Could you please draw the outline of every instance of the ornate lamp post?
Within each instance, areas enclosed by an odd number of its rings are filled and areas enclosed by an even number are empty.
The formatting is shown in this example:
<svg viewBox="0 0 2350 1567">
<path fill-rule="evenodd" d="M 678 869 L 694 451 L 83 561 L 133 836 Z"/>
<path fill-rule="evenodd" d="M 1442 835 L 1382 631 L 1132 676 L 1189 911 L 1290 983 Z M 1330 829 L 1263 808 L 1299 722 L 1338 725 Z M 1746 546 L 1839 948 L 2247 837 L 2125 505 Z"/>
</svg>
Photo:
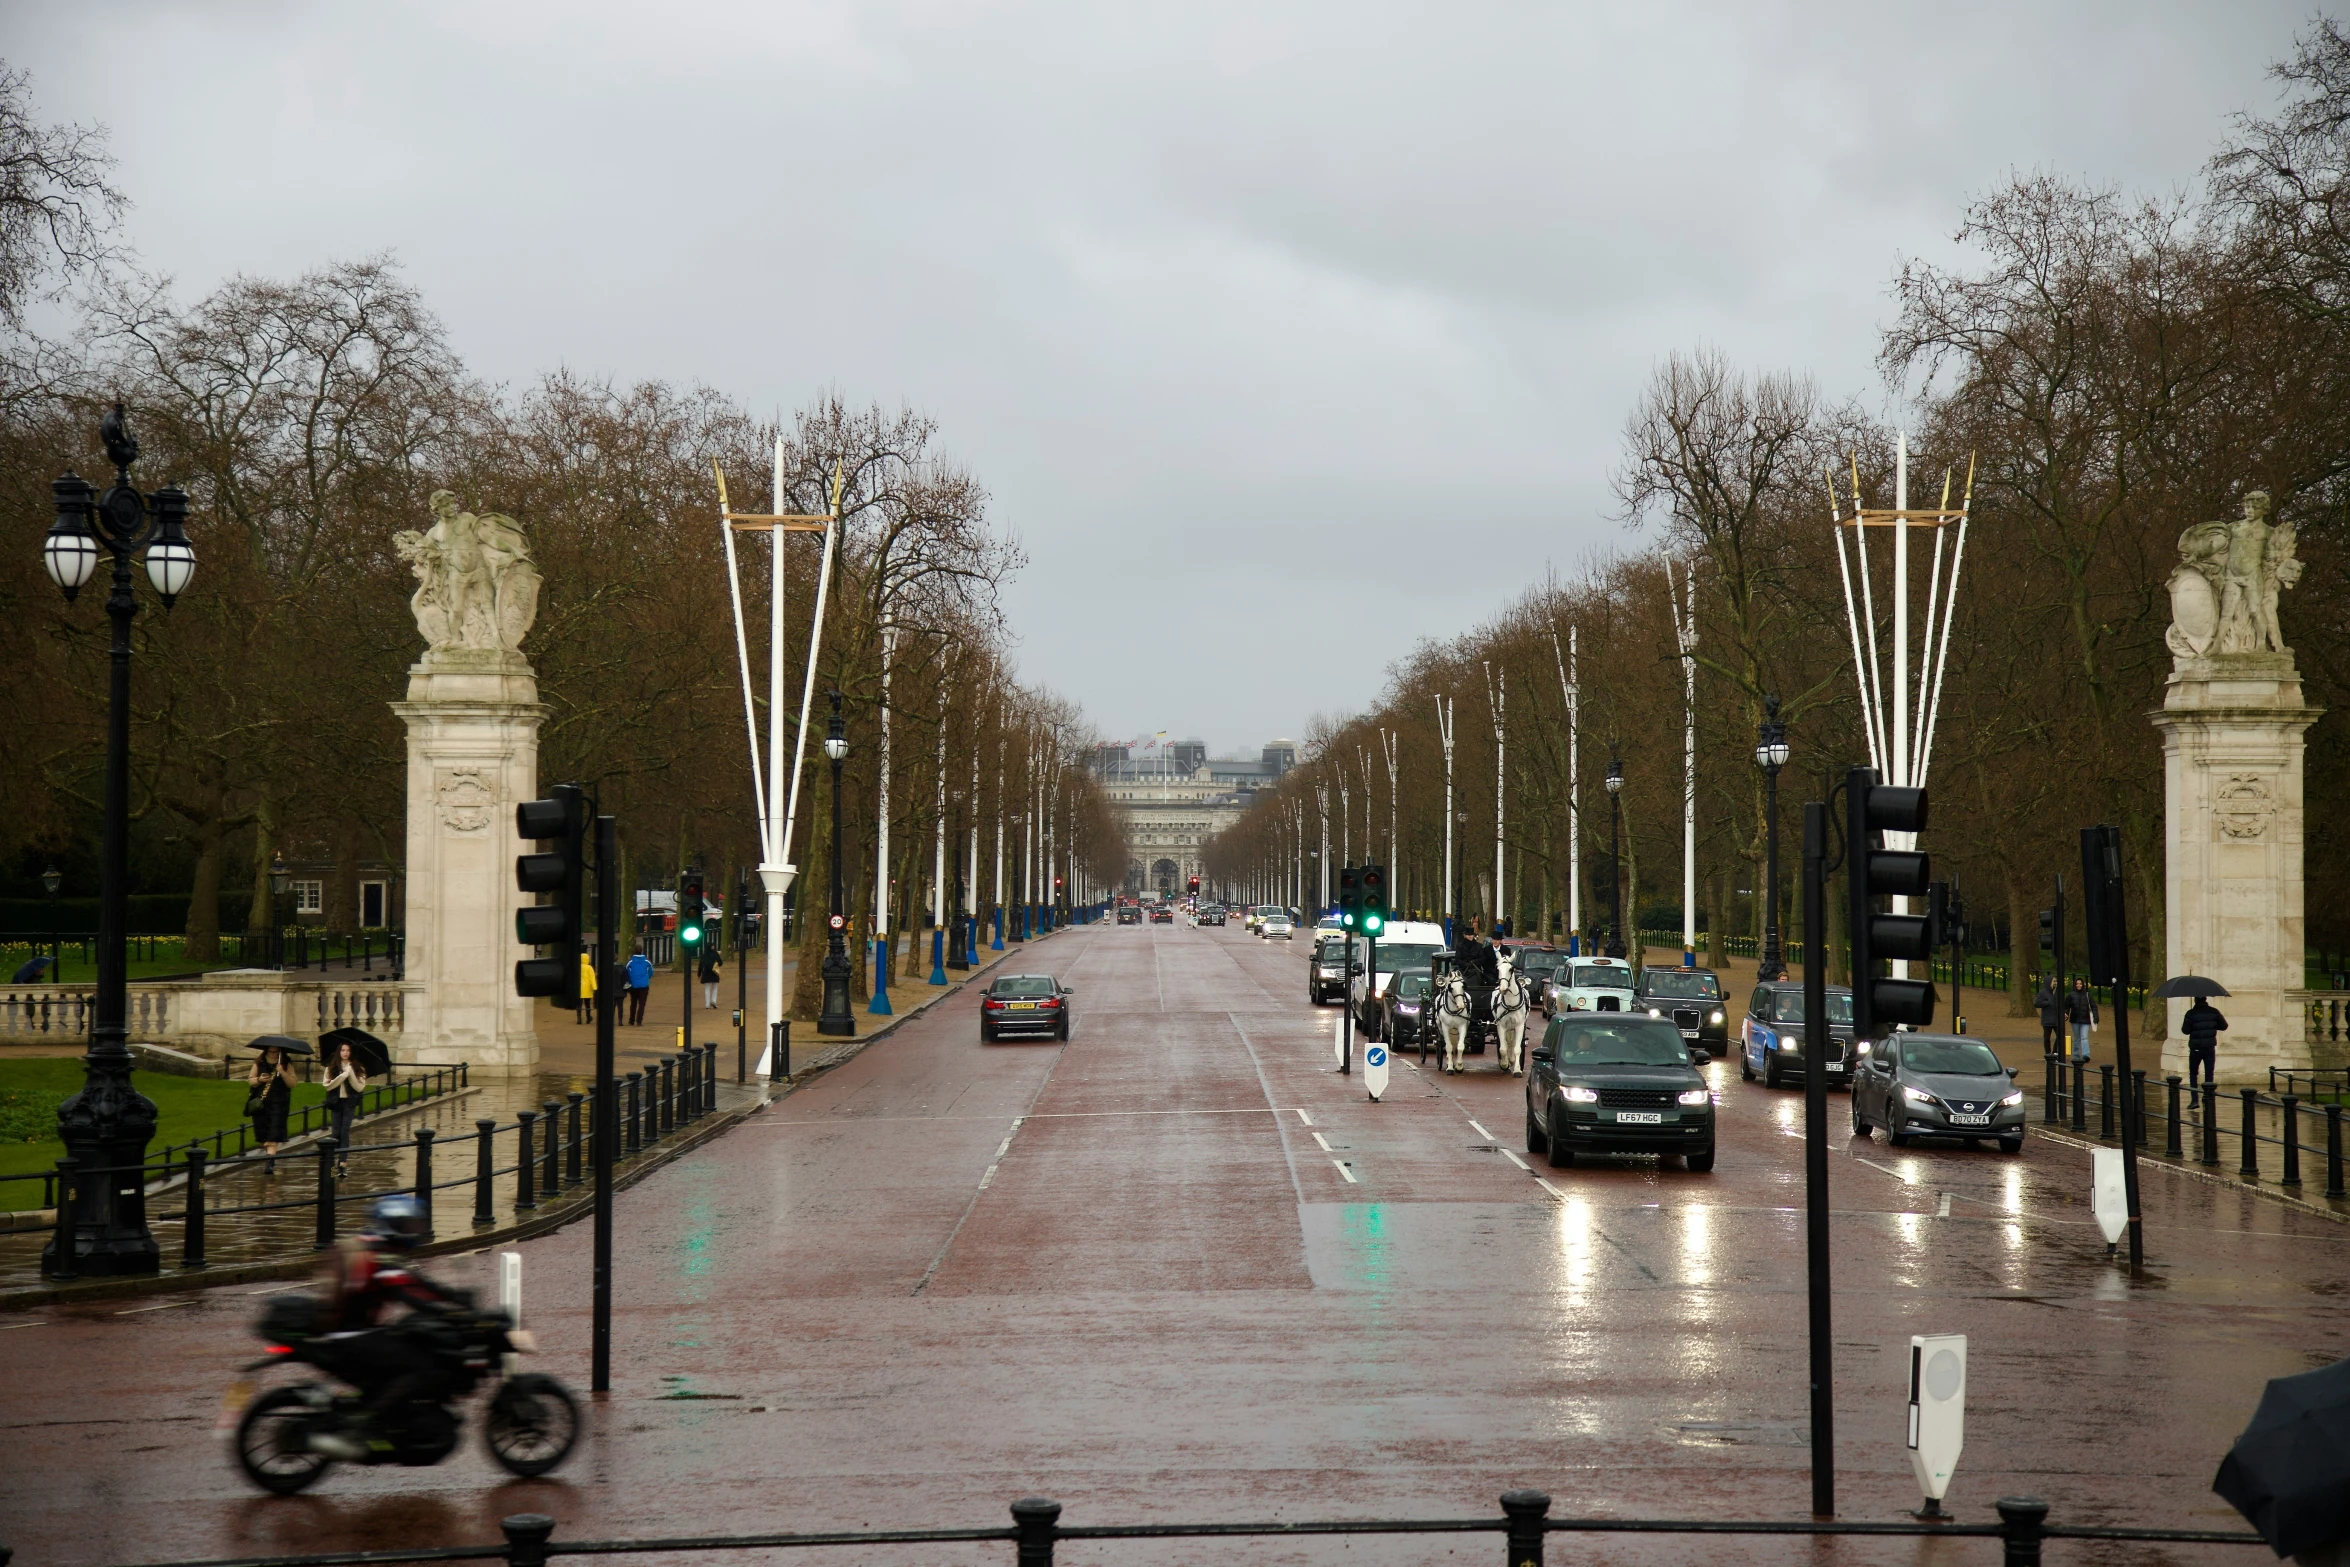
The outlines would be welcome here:
<svg viewBox="0 0 2350 1567">
<path fill-rule="evenodd" d="M 845 949 L 846 916 L 842 854 L 842 764 L 848 751 L 841 713 L 841 694 L 832 690 L 824 750 L 830 762 L 832 793 L 831 891 L 827 950 L 822 966 L 823 994 L 817 1029 L 821 1035 L 854 1035 L 855 1026 L 851 1012 L 850 985 L 853 969 Z"/>
<path fill-rule="evenodd" d="M 113 557 L 106 608 L 111 624 L 107 742 L 94 1017 L 83 1090 L 58 1107 L 60 1137 L 75 1174 L 60 1186 L 61 1223 L 43 1253 L 43 1272 L 53 1277 L 157 1273 L 159 1249 L 145 1222 L 142 1166 L 156 1123 L 156 1106 L 132 1088 L 126 1024 L 130 657 L 134 601 L 131 559 L 142 552 L 150 587 L 168 610 L 193 574 L 194 554 L 185 537 L 186 495 L 173 485 L 146 497 L 130 484 L 128 470 L 139 454 L 118 403 L 101 424 L 102 440 L 116 479 L 103 495 L 70 471 L 53 483 L 56 519 L 43 544 L 44 566 L 70 604 L 96 571 L 101 551 Z"/>
<path fill-rule="evenodd" d="M 57 899 L 62 885 L 62 874 L 52 865 L 45 870 L 40 879 L 51 902 L 52 945 L 50 982 L 61 980 L 61 934 L 59 923 Z"/>
<path fill-rule="evenodd" d="M 1620 959 L 1627 956 L 1622 909 L 1622 881 L 1620 857 L 1620 791 L 1624 782 L 1620 759 L 1612 757 L 1604 780 L 1610 800 L 1610 859 L 1611 873 L 1610 906 L 1611 933 L 1603 955 Z"/>
<path fill-rule="evenodd" d="M 268 874 L 271 897 L 269 909 L 270 917 L 270 944 L 271 966 L 279 971 L 285 968 L 284 912 L 279 903 L 291 885 L 291 874 L 280 853 L 274 852 Z"/>
<path fill-rule="evenodd" d="M 1753 758 L 1765 773 L 1767 782 L 1766 865 L 1766 906 L 1762 945 L 1758 962 L 1758 980 L 1784 979 L 1786 971 L 1782 957 L 1778 899 L 1777 796 L 1777 777 L 1792 755 L 1783 724 L 1777 719 L 1781 700 L 1774 694 L 1765 697 L 1765 717 L 1760 726 Z"/>
</svg>

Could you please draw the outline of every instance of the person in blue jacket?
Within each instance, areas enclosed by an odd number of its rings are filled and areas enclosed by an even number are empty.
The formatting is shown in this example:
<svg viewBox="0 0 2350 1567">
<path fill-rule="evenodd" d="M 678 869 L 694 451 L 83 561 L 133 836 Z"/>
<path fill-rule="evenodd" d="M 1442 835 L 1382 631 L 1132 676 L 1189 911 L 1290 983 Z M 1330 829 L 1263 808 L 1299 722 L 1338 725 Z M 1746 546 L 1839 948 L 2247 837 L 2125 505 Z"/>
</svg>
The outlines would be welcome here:
<svg viewBox="0 0 2350 1567">
<path fill-rule="evenodd" d="M 642 1025 L 653 974 L 652 965 L 644 952 L 640 950 L 631 955 L 626 966 L 627 991 L 629 1006 L 626 1022 L 630 1025 Z"/>
</svg>

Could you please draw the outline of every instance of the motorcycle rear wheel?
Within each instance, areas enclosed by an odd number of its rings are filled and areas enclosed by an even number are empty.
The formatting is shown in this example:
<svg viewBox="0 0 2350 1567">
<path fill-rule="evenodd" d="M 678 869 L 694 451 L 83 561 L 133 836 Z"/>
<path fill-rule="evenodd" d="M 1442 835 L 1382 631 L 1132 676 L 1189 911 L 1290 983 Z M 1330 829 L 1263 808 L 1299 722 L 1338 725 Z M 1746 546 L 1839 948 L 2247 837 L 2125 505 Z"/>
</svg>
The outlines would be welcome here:
<svg viewBox="0 0 2350 1567">
<path fill-rule="evenodd" d="M 507 1378 L 493 1398 L 485 1416 L 484 1436 L 492 1458 L 510 1473 L 529 1479 L 550 1472 L 564 1461 L 578 1437 L 579 1421 L 576 1403 L 559 1381 L 542 1374 L 526 1373 Z"/>
<path fill-rule="evenodd" d="M 277 1388 L 256 1399 L 241 1418 L 235 1435 L 238 1463 L 248 1479 L 271 1494 L 294 1495 L 316 1482 L 335 1461 L 327 1455 L 309 1450 L 307 1432 L 319 1413 L 308 1397 L 296 1388 Z"/>
</svg>

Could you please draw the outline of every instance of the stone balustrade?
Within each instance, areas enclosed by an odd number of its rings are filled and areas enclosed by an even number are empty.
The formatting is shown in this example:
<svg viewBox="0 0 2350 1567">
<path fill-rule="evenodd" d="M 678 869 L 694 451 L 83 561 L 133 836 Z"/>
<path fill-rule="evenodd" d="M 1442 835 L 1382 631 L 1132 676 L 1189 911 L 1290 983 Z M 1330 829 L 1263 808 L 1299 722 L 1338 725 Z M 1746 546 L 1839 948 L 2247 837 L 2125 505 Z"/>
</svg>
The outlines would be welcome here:
<svg viewBox="0 0 2350 1567">
<path fill-rule="evenodd" d="M 127 988 L 129 1038 L 215 1058 L 245 1047 L 251 1039 L 269 1033 L 312 1041 L 333 1028 L 354 1026 L 385 1039 L 402 1061 L 414 1059 L 403 1038 L 410 985 L 385 981 L 307 979 L 270 970 L 228 970 L 205 975 L 201 980 L 133 984 Z M 0 1044 L 36 1038 L 69 1041 L 87 1038 L 94 1019 L 94 987 L 70 985 L 0 985 Z"/>
</svg>

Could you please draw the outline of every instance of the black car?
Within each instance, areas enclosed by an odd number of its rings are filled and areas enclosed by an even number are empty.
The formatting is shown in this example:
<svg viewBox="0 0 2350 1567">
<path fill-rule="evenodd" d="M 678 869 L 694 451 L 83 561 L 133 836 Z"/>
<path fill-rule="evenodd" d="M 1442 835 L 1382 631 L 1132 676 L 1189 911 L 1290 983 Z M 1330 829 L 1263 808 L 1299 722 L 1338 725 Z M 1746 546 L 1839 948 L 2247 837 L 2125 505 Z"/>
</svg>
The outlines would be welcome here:
<svg viewBox="0 0 2350 1567">
<path fill-rule="evenodd" d="M 1198 909 L 1196 916 L 1196 923 L 1201 926 L 1213 925 L 1220 927 L 1227 923 L 1226 912 L 1221 905 L 1206 905 Z"/>
<path fill-rule="evenodd" d="M 1497 944 L 1510 959 L 1515 971 L 1528 982 L 1529 992 L 1537 1009 L 1546 1007 L 1551 982 L 1572 959 L 1564 949 L 1532 943 L 1505 942 Z"/>
<path fill-rule="evenodd" d="M 1718 976 L 1710 969 L 1652 965 L 1644 968 L 1635 988 L 1635 1009 L 1675 1022 L 1685 1042 L 1703 1046 L 1709 1056 L 1718 1059 L 1728 1054 L 1728 1030 L 1726 1006 Z"/>
<path fill-rule="evenodd" d="M 1434 1041 L 1432 1010 L 1433 975 L 1429 967 L 1399 970 L 1377 1001 L 1378 1038 L 1394 1047 L 1417 1046 L 1425 1039 Z"/>
<path fill-rule="evenodd" d="M 1756 985 L 1742 1023 L 1741 1076 L 1749 1082 L 1759 1076 L 1769 1088 L 1800 1081 L 1806 1030 L 1803 1005 L 1804 985 L 1799 981 L 1780 981 Z M 1825 1064 L 1831 1086 L 1851 1080 L 1853 1022 L 1851 990 L 1844 987 L 1828 987 L 1824 995 L 1830 1038 Z"/>
<path fill-rule="evenodd" d="M 1342 939 L 1325 939 L 1321 941 L 1309 962 L 1309 1002 L 1316 1006 L 1343 1000 L 1349 989 L 1349 971 L 1347 961 L 1347 943 Z"/>
<path fill-rule="evenodd" d="M 1884 1127 L 1890 1144 L 1899 1148 L 1918 1136 L 1998 1139 L 2001 1151 L 2012 1154 L 2022 1150 L 2027 1116 L 2023 1095 L 1990 1047 L 1975 1039 L 1948 1034 L 1902 1033 L 1873 1043 L 1860 1055 L 1852 1083 L 1851 1113 L 1854 1136 L 1867 1137 L 1873 1127 Z"/>
<path fill-rule="evenodd" d="M 1143 917 L 1139 907 L 1131 905 L 1120 905 L 1116 912 L 1116 923 L 1122 925 L 1142 923 Z"/>
<path fill-rule="evenodd" d="M 1162 903 L 1153 905 L 1149 912 L 1149 920 L 1153 923 L 1174 923 L 1173 907 L 1168 904 Z"/>
<path fill-rule="evenodd" d="M 1065 1041 L 1070 1037 L 1071 990 L 1049 975 L 1002 975 L 993 980 L 983 995 L 980 1032 L 983 1043 L 1020 1035 L 1042 1036 Z"/>
<path fill-rule="evenodd" d="M 1527 1150 L 1547 1153 L 1553 1167 L 1571 1167 L 1577 1153 L 1678 1155 L 1697 1174 L 1712 1171 L 1716 1157 L 1715 1112 L 1709 1085 L 1692 1064 L 1689 1048 L 1672 1022 L 1640 1013 L 1579 1012 L 1558 1017 L 1548 1023 L 1526 1076 Z"/>
</svg>

